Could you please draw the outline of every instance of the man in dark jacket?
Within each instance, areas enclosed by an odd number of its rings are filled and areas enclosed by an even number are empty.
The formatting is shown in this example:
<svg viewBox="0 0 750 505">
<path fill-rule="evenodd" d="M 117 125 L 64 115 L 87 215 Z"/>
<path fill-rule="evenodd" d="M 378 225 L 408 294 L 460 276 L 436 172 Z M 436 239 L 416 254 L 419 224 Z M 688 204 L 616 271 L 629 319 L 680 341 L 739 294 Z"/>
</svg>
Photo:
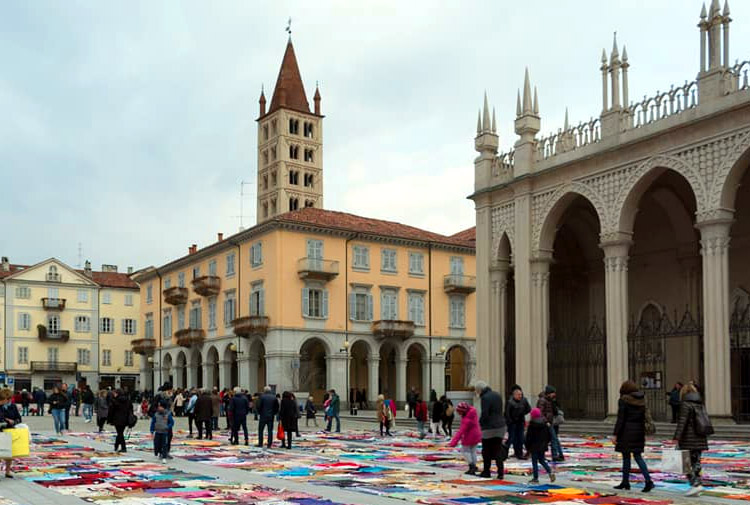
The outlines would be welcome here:
<svg viewBox="0 0 750 505">
<path fill-rule="evenodd" d="M 556 390 L 555 386 L 547 385 L 543 391 L 539 394 L 537 406 L 541 410 L 542 415 L 551 431 L 550 434 L 551 440 L 550 442 L 553 461 L 558 462 L 564 461 L 564 457 L 558 435 L 559 426 L 555 426 L 555 418 L 559 412 L 559 408 L 557 404 Z"/>
<path fill-rule="evenodd" d="M 504 465 L 501 453 L 502 446 L 507 427 L 503 413 L 502 397 L 496 392 L 492 391 L 490 387 L 484 381 L 476 381 L 474 390 L 481 401 L 481 413 L 479 422 L 482 433 L 482 453 L 484 469 L 479 477 L 491 478 L 491 463 L 495 460 L 498 470 L 498 479 L 504 479 Z"/>
<path fill-rule="evenodd" d="M 36 388 L 33 394 L 33 399 L 37 406 L 37 416 L 43 416 L 44 412 L 45 404 L 47 399 L 46 394 L 42 388 Z"/>
<path fill-rule="evenodd" d="M 672 418 L 671 423 L 677 423 L 678 416 L 680 404 L 680 391 L 683 386 L 681 383 L 677 382 L 669 393 L 667 393 L 668 398 L 668 402 L 670 406 L 672 414 Z"/>
<path fill-rule="evenodd" d="M 407 395 L 407 402 L 409 410 L 408 415 L 410 419 L 414 415 L 417 404 L 418 395 L 415 388 L 411 388 L 411 389 Z"/>
<path fill-rule="evenodd" d="M 702 398 L 695 384 L 689 382 L 681 389 L 681 401 L 677 424 L 673 439 L 677 442 L 679 449 L 689 451 L 691 464 L 690 471 L 687 475 L 691 487 L 685 496 L 697 496 L 704 490 L 701 480 L 701 452 L 708 450 L 707 435 L 701 432 L 698 425 L 699 418 L 708 420 Z"/>
<path fill-rule="evenodd" d="M 230 439 L 231 444 L 237 445 L 238 443 L 239 428 L 242 427 L 244 435 L 245 445 L 248 445 L 248 440 L 247 417 L 250 407 L 249 401 L 246 396 L 239 387 L 234 387 L 234 396 L 229 400 L 228 407 L 228 411 L 232 413 L 232 425 Z"/>
<path fill-rule="evenodd" d="M 331 432 L 333 419 L 336 419 L 336 431 L 338 434 L 341 430 L 340 417 L 339 418 L 340 410 L 340 400 L 338 395 L 334 389 L 329 390 L 331 401 L 328 408 L 328 422 L 327 426 L 326 431 Z"/>
<path fill-rule="evenodd" d="M 113 395 L 113 399 L 108 411 L 108 423 L 114 426 L 116 430 L 115 446 L 114 448 L 115 452 L 126 453 L 126 441 L 124 436 L 124 432 L 129 423 L 130 417 L 132 413 L 132 407 L 129 399 L 121 389 L 117 389 Z"/>
<path fill-rule="evenodd" d="M 198 436 L 199 440 L 203 438 L 203 429 L 205 426 L 206 437 L 208 440 L 212 440 L 212 422 L 213 406 L 210 392 L 203 390 L 196 401 L 195 408 L 195 419 L 197 424 Z"/>
<path fill-rule="evenodd" d="M 276 398 L 272 393 L 270 386 L 265 386 L 263 394 L 258 398 L 256 409 L 259 421 L 258 435 L 259 437 L 258 447 L 263 447 L 263 440 L 264 430 L 267 426 L 268 432 L 268 448 L 271 448 L 273 443 L 273 431 L 274 419 L 279 410 L 279 403 Z"/>
<path fill-rule="evenodd" d="M 514 456 L 518 459 L 527 459 L 523 454 L 525 416 L 530 413 L 531 409 L 529 402 L 523 395 L 522 388 L 516 384 L 511 389 L 512 392 L 505 409 L 505 418 L 508 428 L 509 436 L 508 443 L 514 448 Z"/>
</svg>

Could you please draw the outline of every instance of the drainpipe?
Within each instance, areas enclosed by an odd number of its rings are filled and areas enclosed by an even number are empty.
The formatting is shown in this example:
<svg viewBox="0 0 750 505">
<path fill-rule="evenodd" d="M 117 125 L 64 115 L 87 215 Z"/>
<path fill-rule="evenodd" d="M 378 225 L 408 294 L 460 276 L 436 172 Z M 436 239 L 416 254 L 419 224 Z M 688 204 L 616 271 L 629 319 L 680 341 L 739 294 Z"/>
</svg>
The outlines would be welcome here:
<svg viewBox="0 0 750 505">
<path fill-rule="evenodd" d="M 429 346 L 428 364 L 430 372 L 429 375 L 429 389 L 428 396 L 433 388 L 433 383 L 432 376 L 433 378 L 432 367 L 433 353 L 432 349 L 433 335 L 434 333 L 432 323 L 432 302 L 433 296 L 432 281 L 432 263 L 431 259 L 432 243 L 428 241 L 428 320 L 429 336 L 428 340 Z"/>
<path fill-rule="evenodd" d="M 349 244 L 352 240 L 358 237 L 360 233 L 354 233 L 348 237 L 345 243 L 345 283 L 344 287 L 345 295 L 345 342 L 348 342 L 349 316 L 349 310 L 348 275 L 348 266 Z M 346 349 L 347 356 L 345 373 L 346 385 L 346 403 L 351 415 L 352 412 L 350 402 L 350 387 L 349 383 L 350 375 L 350 364 L 349 359 L 350 353 L 350 349 L 348 346 Z M 368 383 L 368 389 L 370 389 L 370 385 Z M 369 377 L 369 369 L 368 371 L 368 379 Z"/>
</svg>

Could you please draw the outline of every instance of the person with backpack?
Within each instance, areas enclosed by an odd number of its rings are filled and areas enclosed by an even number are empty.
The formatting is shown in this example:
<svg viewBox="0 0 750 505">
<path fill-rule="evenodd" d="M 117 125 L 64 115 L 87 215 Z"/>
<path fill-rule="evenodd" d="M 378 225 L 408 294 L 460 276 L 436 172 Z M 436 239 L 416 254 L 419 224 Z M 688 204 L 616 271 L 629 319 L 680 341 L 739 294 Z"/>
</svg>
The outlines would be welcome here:
<svg viewBox="0 0 750 505">
<path fill-rule="evenodd" d="M 475 475 L 477 471 L 477 457 L 476 450 L 477 446 L 482 440 L 482 434 L 478 419 L 476 409 L 472 406 L 465 402 L 460 402 L 456 408 L 457 411 L 461 417 L 461 423 L 459 429 L 450 441 L 449 446 L 454 447 L 460 442 L 462 446 L 461 451 L 469 467 L 465 474 L 470 475 Z"/>
<path fill-rule="evenodd" d="M 558 434 L 562 416 L 557 400 L 556 388 L 551 385 L 547 385 L 542 392 L 539 393 L 537 405 L 550 430 L 550 439 L 552 458 L 553 462 L 561 462 L 565 459 L 559 439 Z"/>
<path fill-rule="evenodd" d="M 44 390 L 40 388 L 35 388 L 33 395 L 33 400 L 37 406 L 37 411 L 36 416 L 44 416 L 45 404 L 47 401 L 47 396 Z"/>
<path fill-rule="evenodd" d="M 442 427 L 445 434 L 450 437 L 452 436 L 452 426 L 455 416 L 453 402 L 444 395 L 440 399 L 443 405 Z"/>
<path fill-rule="evenodd" d="M 193 425 L 195 421 L 195 406 L 197 402 L 198 395 L 196 390 L 191 390 L 190 395 L 187 406 L 185 409 L 185 412 L 188 418 L 188 422 L 189 432 L 188 437 L 191 438 L 193 437 Z"/>
<path fill-rule="evenodd" d="M 428 414 L 427 403 L 419 398 L 418 393 L 415 393 L 414 413 L 417 423 L 417 427 L 420 439 L 424 439 L 426 436 L 426 423 L 428 419 Z"/>
<path fill-rule="evenodd" d="M 528 400 L 524 397 L 522 388 L 517 383 L 511 387 L 511 396 L 507 402 L 504 415 L 505 417 L 509 435 L 508 444 L 513 447 L 514 457 L 520 460 L 526 459 L 523 453 L 525 416 L 531 412 L 531 408 Z"/>
<path fill-rule="evenodd" d="M 503 439 L 507 431 L 503 410 L 502 399 L 499 393 L 492 390 L 486 382 L 478 380 L 475 384 L 475 394 L 480 398 L 481 406 L 481 414 L 479 420 L 482 436 L 482 448 L 483 470 L 479 477 L 486 478 L 491 478 L 491 471 L 492 461 L 496 462 L 498 472 L 497 478 L 501 480 L 504 476 Z"/>
<path fill-rule="evenodd" d="M 644 393 L 638 389 L 637 385 L 631 381 L 626 381 L 621 385 L 618 406 L 617 420 L 614 428 L 613 437 L 616 451 L 622 453 L 622 482 L 614 489 L 623 490 L 630 490 L 629 480 L 631 465 L 631 456 L 636 462 L 645 480 L 643 492 L 648 494 L 654 487 L 654 483 L 650 476 L 647 465 L 642 456 L 645 444 L 647 417 L 647 410 Z"/>
<path fill-rule="evenodd" d="M 680 392 L 683 386 L 680 382 L 677 382 L 672 389 L 672 390 L 667 393 L 668 403 L 671 409 L 672 416 L 671 423 L 676 425 L 679 412 L 680 400 Z"/>
<path fill-rule="evenodd" d="M 155 411 L 151 419 L 150 431 L 153 436 L 154 452 L 156 456 L 161 458 L 161 463 L 166 463 L 169 453 L 170 445 L 169 440 L 169 436 L 172 431 L 174 424 L 174 419 L 171 412 L 164 402 L 159 402 Z"/>
<path fill-rule="evenodd" d="M 27 390 L 23 389 L 21 393 L 21 401 L 22 411 L 21 416 L 29 416 L 29 408 L 31 401 L 31 396 Z"/>
<path fill-rule="evenodd" d="M 551 482 L 555 482 L 556 477 L 545 458 L 545 454 L 549 446 L 551 440 L 551 436 L 548 427 L 540 409 L 535 408 L 530 410 L 530 419 L 525 438 L 525 445 L 528 451 L 531 455 L 532 463 L 532 479 L 529 483 L 533 485 L 539 484 L 538 475 L 539 477 L 539 464 L 547 471 Z"/>
<path fill-rule="evenodd" d="M 691 382 L 681 388 L 680 395 L 681 400 L 676 429 L 673 438 L 679 449 L 689 451 L 690 459 L 690 472 L 686 475 L 691 487 L 685 496 L 697 496 L 704 490 L 701 480 L 701 457 L 702 451 L 708 450 L 708 436 L 712 435 L 714 431 L 707 413 L 701 396 L 695 384 Z"/>
<path fill-rule="evenodd" d="M 432 405 L 430 417 L 431 421 L 430 425 L 432 433 L 432 438 L 437 438 L 435 437 L 441 436 L 440 429 L 441 424 L 444 413 L 444 404 L 440 401 L 435 401 Z"/>
</svg>

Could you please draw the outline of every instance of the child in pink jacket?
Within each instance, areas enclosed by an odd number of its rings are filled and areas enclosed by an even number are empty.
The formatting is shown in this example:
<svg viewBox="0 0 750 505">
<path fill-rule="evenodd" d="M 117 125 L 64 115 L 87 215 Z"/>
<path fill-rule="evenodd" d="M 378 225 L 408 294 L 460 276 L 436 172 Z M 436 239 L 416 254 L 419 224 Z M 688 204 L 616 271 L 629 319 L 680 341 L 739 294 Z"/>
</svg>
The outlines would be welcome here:
<svg viewBox="0 0 750 505">
<path fill-rule="evenodd" d="M 469 465 L 469 470 L 464 474 L 475 475 L 477 468 L 477 456 L 476 451 L 477 445 L 482 441 L 482 436 L 476 409 L 472 406 L 465 402 L 460 402 L 455 409 L 462 418 L 459 430 L 455 434 L 450 443 L 450 447 L 455 447 L 460 441 L 462 446 L 461 451 L 465 460 Z"/>
</svg>

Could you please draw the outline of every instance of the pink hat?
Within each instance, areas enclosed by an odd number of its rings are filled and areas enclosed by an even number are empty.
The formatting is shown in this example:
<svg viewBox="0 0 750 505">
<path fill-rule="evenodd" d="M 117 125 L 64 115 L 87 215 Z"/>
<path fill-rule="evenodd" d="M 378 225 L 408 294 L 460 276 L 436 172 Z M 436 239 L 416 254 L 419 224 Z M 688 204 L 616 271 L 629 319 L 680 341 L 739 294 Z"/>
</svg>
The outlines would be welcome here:
<svg viewBox="0 0 750 505">
<path fill-rule="evenodd" d="M 464 402 L 460 402 L 456 407 L 456 411 L 462 416 L 464 416 L 471 406 L 468 403 Z"/>
<path fill-rule="evenodd" d="M 533 419 L 541 418 L 542 416 L 541 410 L 538 408 L 532 408 L 530 412 L 530 417 Z"/>
</svg>

